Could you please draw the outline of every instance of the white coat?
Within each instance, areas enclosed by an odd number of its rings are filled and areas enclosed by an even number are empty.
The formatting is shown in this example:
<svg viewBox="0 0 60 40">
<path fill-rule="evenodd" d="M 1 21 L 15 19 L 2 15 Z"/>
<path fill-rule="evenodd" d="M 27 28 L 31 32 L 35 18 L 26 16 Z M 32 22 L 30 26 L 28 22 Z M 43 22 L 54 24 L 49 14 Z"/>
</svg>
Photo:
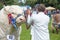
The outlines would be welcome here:
<svg viewBox="0 0 60 40">
<path fill-rule="evenodd" d="M 35 38 L 31 40 L 50 40 L 49 36 L 48 25 L 49 21 L 49 17 L 42 12 L 37 13 L 39 14 L 35 14 L 30 17 L 30 15 L 28 15 L 27 22 L 30 26 L 31 25 L 33 21 L 33 23 L 32 27 L 34 28 L 33 31 L 32 37 Z"/>
</svg>

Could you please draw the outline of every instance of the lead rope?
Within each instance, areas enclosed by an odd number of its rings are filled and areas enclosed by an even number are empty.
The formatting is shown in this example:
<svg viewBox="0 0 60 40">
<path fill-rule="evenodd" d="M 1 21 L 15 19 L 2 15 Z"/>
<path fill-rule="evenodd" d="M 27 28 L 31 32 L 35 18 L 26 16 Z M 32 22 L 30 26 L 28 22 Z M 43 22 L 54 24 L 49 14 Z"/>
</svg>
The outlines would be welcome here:
<svg viewBox="0 0 60 40">
<path fill-rule="evenodd" d="M 8 14 L 9 24 L 12 24 L 17 31 L 18 29 L 16 25 L 16 21 L 11 14 Z"/>
</svg>

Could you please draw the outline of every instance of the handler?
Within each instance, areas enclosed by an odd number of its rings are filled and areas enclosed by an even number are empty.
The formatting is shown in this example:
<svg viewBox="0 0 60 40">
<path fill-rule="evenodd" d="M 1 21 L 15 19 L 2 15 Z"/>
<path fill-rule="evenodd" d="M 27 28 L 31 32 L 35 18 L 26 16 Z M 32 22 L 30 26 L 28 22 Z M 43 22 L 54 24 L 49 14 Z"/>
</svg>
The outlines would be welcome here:
<svg viewBox="0 0 60 40">
<path fill-rule="evenodd" d="M 45 5 L 41 4 L 39 4 L 36 9 L 36 10 L 38 13 L 30 16 L 30 11 L 28 11 L 27 15 L 28 13 L 27 22 L 28 25 L 32 25 L 33 28 L 34 26 L 33 32 L 34 30 L 32 37 L 35 38 L 31 40 L 50 40 L 49 35 L 48 25 L 49 21 L 49 17 L 48 16 L 44 14 L 45 9 Z M 29 26 L 26 27 L 29 28 Z"/>
</svg>

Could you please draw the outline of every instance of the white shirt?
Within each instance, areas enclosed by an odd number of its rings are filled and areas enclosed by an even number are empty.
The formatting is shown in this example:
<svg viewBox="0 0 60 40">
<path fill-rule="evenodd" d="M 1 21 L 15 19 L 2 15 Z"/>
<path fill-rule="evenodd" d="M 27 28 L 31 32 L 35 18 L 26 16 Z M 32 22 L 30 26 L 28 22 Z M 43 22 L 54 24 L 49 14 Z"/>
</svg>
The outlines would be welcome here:
<svg viewBox="0 0 60 40">
<path fill-rule="evenodd" d="M 33 31 L 34 29 L 33 25 L 31 25 L 31 35 L 33 35 Z M 32 15 L 36 15 L 37 13 L 38 12 L 34 11 L 33 10 Z"/>
<path fill-rule="evenodd" d="M 49 17 L 42 12 L 37 13 L 39 14 L 35 14 L 30 17 L 30 15 L 28 15 L 27 22 L 30 26 L 32 23 L 33 22 L 34 22 L 33 26 L 34 28 L 33 32 L 34 30 L 33 35 L 34 39 L 32 40 L 50 40 L 49 36 L 48 25 L 49 21 Z"/>
</svg>

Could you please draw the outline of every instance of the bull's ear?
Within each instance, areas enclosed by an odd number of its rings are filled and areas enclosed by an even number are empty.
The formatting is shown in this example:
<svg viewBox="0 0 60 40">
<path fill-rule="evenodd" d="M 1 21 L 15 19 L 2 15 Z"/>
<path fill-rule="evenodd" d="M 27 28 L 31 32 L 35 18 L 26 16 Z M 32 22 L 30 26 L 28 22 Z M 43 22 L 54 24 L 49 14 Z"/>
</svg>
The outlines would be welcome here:
<svg viewBox="0 0 60 40">
<path fill-rule="evenodd" d="M 11 9 L 10 8 L 10 6 L 5 6 L 4 8 L 7 10 Z"/>
<path fill-rule="evenodd" d="M 4 10 L 6 13 L 7 14 L 11 12 L 9 12 L 10 6 L 6 6 L 5 5 Z"/>
</svg>

